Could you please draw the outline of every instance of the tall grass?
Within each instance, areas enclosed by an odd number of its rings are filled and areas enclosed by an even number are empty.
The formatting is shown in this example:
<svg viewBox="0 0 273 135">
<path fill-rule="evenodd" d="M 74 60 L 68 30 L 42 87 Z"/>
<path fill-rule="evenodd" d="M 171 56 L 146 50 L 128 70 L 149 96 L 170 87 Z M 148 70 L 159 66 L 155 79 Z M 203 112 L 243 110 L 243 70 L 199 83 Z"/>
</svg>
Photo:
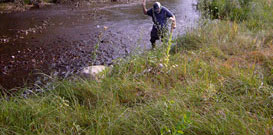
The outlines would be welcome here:
<svg viewBox="0 0 273 135">
<path fill-rule="evenodd" d="M 104 78 L 98 81 L 94 80 L 83 80 L 73 81 L 67 80 L 56 82 L 54 89 L 47 93 L 34 95 L 26 99 L 19 96 L 8 97 L 0 102 L 0 134 L 108 134 L 135 134 L 139 135 L 148 134 L 176 134 L 217 135 L 221 134 L 272 135 L 273 98 L 272 94 L 273 86 L 273 50 L 272 23 L 271 19 L 265 16 L 259 18 L 249 17 L 243 21 L 218 20 L 212 21 L 203 21 L 195 30 L 187 32 L 184 36 L 175 39 L 176 49 L 170 55 L 166 46 L 152 51 L 145 52 L 141 55 L 129 57 L 125 60 L 118 60 L 112 70 L 103 74 Z M 259 7 L 253 9 L 253 14 L 267 14 L 272 13 L 272 8 L 267 8 L 262 3 L 268 1 L 252 1 L 258 5 L 263 5 L 262 12 Z M 168 55 L 167 66 L 159 66 Z M 252 26 L 253 21 L 261 24 Z"/>
<path fill-rule="evenodd" d="M 200 9 L 206 11 L 202 13 L 204 13 L 210 16 L 211 18 L 216 19 L 220 18 L 221 19 L 228 18 L 226 19 L 237 20 L 241 21 L 247 19 L 249 13 L 251 13 L 251 2 L 254 0 L 200 0 L 199 3 L 199 7 Z"/>
</svg>

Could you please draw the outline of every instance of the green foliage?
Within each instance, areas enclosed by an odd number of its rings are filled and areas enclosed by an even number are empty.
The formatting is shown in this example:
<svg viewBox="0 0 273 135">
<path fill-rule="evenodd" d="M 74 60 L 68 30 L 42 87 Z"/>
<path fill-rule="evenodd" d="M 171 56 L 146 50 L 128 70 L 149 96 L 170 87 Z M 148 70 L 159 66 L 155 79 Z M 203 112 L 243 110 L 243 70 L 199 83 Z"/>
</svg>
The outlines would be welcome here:
<svg viewBox="0 0 273 135">
<path fill-rule="evenodd" d="M 29 0 L 24 0 L 24 4 L 31 4 L 31 1 Z"/>
<path fill-rule="evenodd" d="M 199 8 L 202 10 L 213 19 L 228 19 L 241 21 L 247 19 L 249 14 L 251 10 L 250 8 L 252 0 L 200 0 L 199 3 Z"/>
<path fill-rule="evenodd" d="M 165 126 L 165 127 L 160 130 L 160 134 L 163 135 L 169 135 L 167 134 L 174 135 L 183 135 L 185 130 L 189 127 L 191 126 L 189 125 L 193 122 L 190 119 L 190 112 L 188 112 L 182 116 L 181 121 L 177 123 L 176 127 L 169 128 Z"/>
<path fill-rule="evenodd" d="M 199 0 L 199 2 L 198 6 L 202 13 L 205 17 L 209 17 L 212 19 L 222 19 L 240 22 L 248 21 L 247 22 L 246 26 L 251 29 L 269 28 L 273 28 L 272 20 L 273 21 L 272 15 L 273 9 L 273 4 L 271 0 Z"/>
</svg>

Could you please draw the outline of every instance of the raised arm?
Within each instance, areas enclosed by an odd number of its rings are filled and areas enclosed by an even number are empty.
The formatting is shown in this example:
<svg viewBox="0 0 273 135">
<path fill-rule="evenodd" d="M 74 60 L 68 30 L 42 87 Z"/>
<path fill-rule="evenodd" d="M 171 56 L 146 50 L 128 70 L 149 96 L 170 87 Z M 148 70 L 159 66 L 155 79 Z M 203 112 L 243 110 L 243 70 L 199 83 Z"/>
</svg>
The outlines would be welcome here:
<svg viewBox="0 0 273 135">
<path fill-rule="evenodd" d="M 147 0 L 143 0 L 142 6 L 143 8 L 143 12 L 146 16 L 147 14 L 146 1 Z"/>
</svg>

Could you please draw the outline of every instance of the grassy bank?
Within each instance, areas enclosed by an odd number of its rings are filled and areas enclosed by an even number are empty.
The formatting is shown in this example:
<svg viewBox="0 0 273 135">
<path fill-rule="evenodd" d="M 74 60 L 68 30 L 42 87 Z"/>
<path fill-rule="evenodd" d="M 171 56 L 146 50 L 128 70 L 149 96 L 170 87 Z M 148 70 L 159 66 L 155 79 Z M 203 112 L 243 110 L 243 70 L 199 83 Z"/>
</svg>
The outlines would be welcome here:
<svg viewBox="0 0 273 135">
<path fill-rule="evenodd" d="M 201 21 L 199 27 L 176 39 L 174 43 L 176 47 L 172 48 L 170 56 L 166 51 L 168 44 L 164 45 L 156 50 L 147 52 L 141 55 L 131 57 L 126 60 L 117 61 L 111 72 L 102 73 L 105 77 L 99 81 L 91 80 L 67 81 L 55 82 L 55 88 L 46 93 L 33 95 L 27 99 L 17 96 L 11 97 L 6 100 L 1 100 L 0 108 L 0 134 L 119 134 L 138 135 L 149 134 L 192 134 L 201 135 L 221 134 L 269 135 L 273 134 L 273 125 L 272 121 L 273 111 L 273 40 L 272 17 L 268 16 L 273 10 L 271 1 L 265 0 L 253 1 L 249 2 L 255 5 L 244 19 L 230 19 L 228 14 L 223 20 Z"/>
</svg>

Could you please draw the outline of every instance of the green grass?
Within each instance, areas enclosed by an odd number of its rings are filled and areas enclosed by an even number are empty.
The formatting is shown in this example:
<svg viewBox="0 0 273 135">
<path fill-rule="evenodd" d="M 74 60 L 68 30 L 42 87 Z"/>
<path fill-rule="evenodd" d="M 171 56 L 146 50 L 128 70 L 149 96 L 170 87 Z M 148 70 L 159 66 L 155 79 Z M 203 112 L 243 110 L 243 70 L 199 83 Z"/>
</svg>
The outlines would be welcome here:
<svg viewBox="0 0 273 135">
<path fill-rule="evenodd" d="M 205 11 L 204 13 L 208 15 L 212 18 L 214 19 L 218 19 L 218 18 L 222 19 L 226 18 L 232 20 L 238 20 L 240 21 L 245 20 L 248 18 L 248 14 L 252 13 L 251 12 L 252 4 L 251 2 L 254 0 L 200 0 L 199 3 L 199 8 L 200 8 Z"/>
<path fill-rule="evenodd" d="M 262 14 L 266 16 L 253 17 L 249 16 L 245 21 L 232 21 L 228 19 L 212 21 L 208 20 L 200 21 L 200 26 L 173 41 L 175 46 L 169 55 L 170 44 L 163 45 L 154 51 L 145 52 L 141 55 L 129 57 L 125 60 L 118 60 L 112 70 L 103 73 L 104 78 L 98 81 L 92 80 L 82 80 L 74 81 L 66 80 L 54 83 L 55 88 L 46 93 L 33 95 L 26 99 L 19 96 L 10 97 L 6 100 L 1 100 L 0 108 L 0 134 L 118 134 L 138 135 L 149 134 L 164 134 L 176 135 L 180 134 L 213 135 L 235 134 L 250 135 L 273 135 L 272 127 L 273 105 L 273 40 L 272 19 L 268 15 L 273 9 L 266 6 L 267 0 L 256 1 L 259 6 L 252 11 L 254 16 Z"/>
</svg>

